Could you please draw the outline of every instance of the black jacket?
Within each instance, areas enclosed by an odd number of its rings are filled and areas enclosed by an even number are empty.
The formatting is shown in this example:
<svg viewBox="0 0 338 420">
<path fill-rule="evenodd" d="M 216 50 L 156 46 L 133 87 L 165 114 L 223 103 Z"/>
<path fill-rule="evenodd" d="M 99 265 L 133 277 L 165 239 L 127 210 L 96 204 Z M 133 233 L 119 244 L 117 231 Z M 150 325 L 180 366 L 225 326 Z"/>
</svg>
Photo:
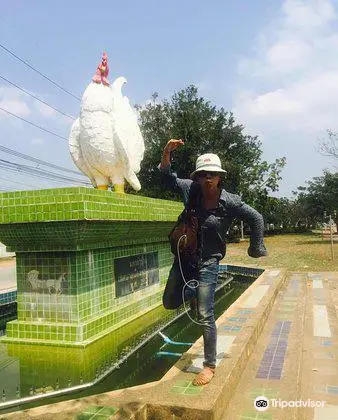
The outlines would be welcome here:
<svg viewBox="0 0 338 420">
<path fill-rule="evenodd" d="M 170 165 L 168 167 L 161 169 L 167 187 L 175 191 L 179 191 L 182 197 L 185 207 L 189 206 L 196 209 L 197 214 L 199 221 L 200 233 L 199 240 L 200 256 L 203 262 L 215 258 L 219 260 L 225 256 L 226 250 L 226 234 L 232 222 L 235 217 L 242 220 L 250 226 L 250 245 L 248 251 L 249 256 L 257 258 L 268 255 L 263 241 L 264 227 L 264 223 L 262 215 L 250 206 L 244 203 L 238 195 L 232 194 L 222 189 L 218 208 L 210 210 L 205 210 L 202 205 L 202 197 L 200 185 L 196 182 L 189 179 L 181 179 L 172 171 Z"/>
</svg>

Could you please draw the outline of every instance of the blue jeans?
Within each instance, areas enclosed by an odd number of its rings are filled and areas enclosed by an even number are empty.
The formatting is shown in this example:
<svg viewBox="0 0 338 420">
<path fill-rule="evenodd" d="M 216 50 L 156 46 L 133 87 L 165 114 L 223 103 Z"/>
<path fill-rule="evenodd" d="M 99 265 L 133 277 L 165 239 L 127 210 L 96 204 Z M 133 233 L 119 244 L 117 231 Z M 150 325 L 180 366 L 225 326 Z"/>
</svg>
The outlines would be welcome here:
<svg viewBox="0 0 338 420">
<path fill-rule="evenodd" d="M 204 366 L 215 367 L 216 361 L 216 328 L 214 314 L 214 296 L 218 278 L 219 264 L 217 260 L 213 259 L 212 261 L 201 263 L 197 267 L 184 264 L 183 268 L 185 280 L 197 279 L 199 284 L 196 290 L 185 286 L 185 301 L 195 296 L 197 291 L 197 301 L 198 321 L 203 325 L 204 351 L 204 358 L 205 356 Z M 170 271 L 169 276 L 163 297 L 163 304 L 166 309 L 174 309 L 178 307 L 183 303 L 182 292 L 184 285 L 178 262 L 176 259 Z"/>
<path fill-rule="evenodd" d="M 188 300 L 197 295 L 196 294 L 195 290 L 188 287 L 184 287 L 185 283 L 182 276 L 179 264 L 177 259 L 175 259 L 170 271 L 168 279 L 164 292 L 162 300 L 163 304 L 166 309 L 175 309 L 183 304 L 183 299 L 182 292 L 184 288 L 184 290 L 184 298 L 186 302 Z M 183 274 L 186 282 L 192 279 L 196 279 L 199 274 L 195 265 L 185 262 L 182 265 Z"/>
<path fill-rule="evenodd" d="M 197 306 L 198 314 L 198 320 L 203 326 L 204 352 L 204 356 L 205 360 L 203 365 L 213 368 L 216 366 L 216 356 L 217 334 L 214 312 L 214 300 L 218 277 L 219 265 L 218 261 L 216 260 L 211 263 L 206 265 L 201 264 L 199 270 L 197 294 L 198 302 Z"/>
</svg>

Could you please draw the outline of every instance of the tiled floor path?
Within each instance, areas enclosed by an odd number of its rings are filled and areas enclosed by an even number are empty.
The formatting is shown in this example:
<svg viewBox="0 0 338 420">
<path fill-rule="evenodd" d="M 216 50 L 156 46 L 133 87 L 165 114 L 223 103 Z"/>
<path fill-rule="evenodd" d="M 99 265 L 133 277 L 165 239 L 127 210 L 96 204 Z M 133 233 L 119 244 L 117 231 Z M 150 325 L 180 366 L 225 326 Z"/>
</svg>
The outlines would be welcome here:
<svg viewBox="0 0 338 420">
<path fill-rule="evenodd" d="M 285 286 L 278 295 L 271 313 L 242 376 L 234 397 L 230 402 L 228 411 L 221 420 L 281 420 L 338 420 L 338 273 L 290 273 Z M 318 405 L 314 407 L 272 407 L 280 400 L 285 406 L 288 401 L 303 401 L 303 403 Z M 269 407 L 263 411 L 258 411 L 254 406 L 254 400 L 260 396 L 265 396 L 269 401 Z M 322 407 L 319 407 L 321 401 L 325 401 Z"/>
</svg>

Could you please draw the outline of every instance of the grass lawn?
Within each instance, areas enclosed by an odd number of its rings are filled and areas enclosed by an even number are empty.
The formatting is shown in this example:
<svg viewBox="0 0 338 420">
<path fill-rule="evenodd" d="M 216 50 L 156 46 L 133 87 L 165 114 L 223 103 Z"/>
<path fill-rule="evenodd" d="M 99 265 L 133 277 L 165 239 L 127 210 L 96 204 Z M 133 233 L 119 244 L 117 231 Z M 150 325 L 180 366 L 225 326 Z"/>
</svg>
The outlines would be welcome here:
<svg viewBox="0 0 338 420">
<path fill-rule="evenodd" d="M 334 260 L 331 259 L 331 247 L 329 238 L 322 239 L 320 233 L 308 233 L 304 234 L 290 234 L 269 236 L 265 237 L 264 241 L 269 254 L 268 256 L 255 259 L 248 256 L 247 251 L 249 244 L 249 239 L 245 239 L 243 242 L 227 244 L 227 252 L 225 257 L 222 261 L 222 263 L 255 267 L 268 268 L 284 268 L 294 271 L 338 271 L 338 256 L 337 235 L 333 246 L 334 252 Z"/>
</svg>

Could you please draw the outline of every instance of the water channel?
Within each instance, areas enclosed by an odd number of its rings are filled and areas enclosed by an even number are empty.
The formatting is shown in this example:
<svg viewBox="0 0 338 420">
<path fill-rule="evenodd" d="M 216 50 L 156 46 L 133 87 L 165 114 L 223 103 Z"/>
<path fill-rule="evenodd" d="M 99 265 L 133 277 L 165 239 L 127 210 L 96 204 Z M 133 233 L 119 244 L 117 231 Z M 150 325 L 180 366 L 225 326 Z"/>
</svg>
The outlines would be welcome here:
<svg viewBox="0 0 338 420">
<path fill-rule="evenodd" d="M 64 400 L 73 399 L 137 385 L 158 380 L 176 363 L 177 356 L 158 357 L 157 353 L 165 343 L 158 333 L 160 330 L 174 341 L 193 342 L 201 336 L 201 327 L 190 320 L 185 311 L 166 311 L 161 307 L 100 339 L 85 348 L 76 348 L 5 343 L 0 343 L 0 413 L 18 410 Z M 241 295 L 254 279 L 249 277 L 235 275 L 230 283 L 224 286 L 224 282 L 229 280 L 229 276 L 221 276 L 219 288 L 216 294 L 215 311 L 216 319 Z M 3 313 L 0 320 L 0 328 L 4 328 L 5 321 L 16 317 L 12 306 L 12 312 Z M 164 350 L 168 352 L 181 352 L 189 349 L 167 344 Z"/>
</svg>

